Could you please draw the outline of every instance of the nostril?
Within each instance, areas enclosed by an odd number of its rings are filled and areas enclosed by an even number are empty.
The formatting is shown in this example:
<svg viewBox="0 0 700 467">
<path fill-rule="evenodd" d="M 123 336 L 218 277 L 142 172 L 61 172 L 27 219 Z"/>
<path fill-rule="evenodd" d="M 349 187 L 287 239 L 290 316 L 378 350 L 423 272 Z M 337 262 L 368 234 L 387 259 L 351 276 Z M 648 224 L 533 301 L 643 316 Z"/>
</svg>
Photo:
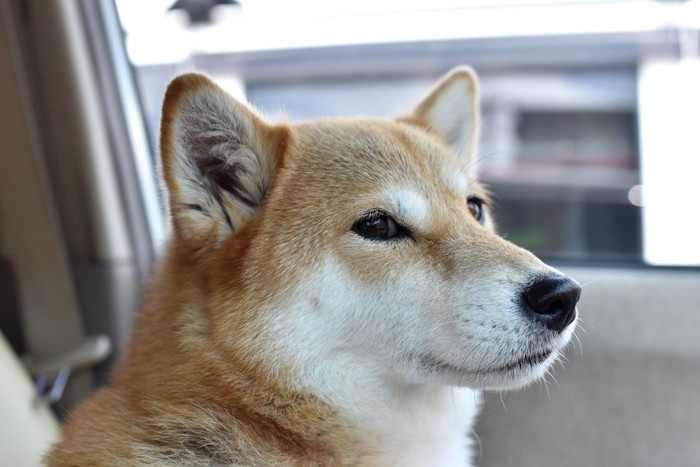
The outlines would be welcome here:
<svg viewBox="0 0 700 467">
<path fill-rule="evenodd" d="M 528 314 L 536 320 L 545 324 L 547 328 L 560 332 L 574 320 L 576 315 L 575 308 L 580 296 L 581 289 L 578 283 L 568 277 L 559 275 L 551 275 L 537 280 L 525 290 L 524 297 Z"/>
<path fill-rule="evenodd" d="M 545 314 L 553 314 L 560 313 L 565 307 L 565 306 L 562 300 L 556 300 L 550 304 L 548 308 L 545 312 Z"/>
</svg>

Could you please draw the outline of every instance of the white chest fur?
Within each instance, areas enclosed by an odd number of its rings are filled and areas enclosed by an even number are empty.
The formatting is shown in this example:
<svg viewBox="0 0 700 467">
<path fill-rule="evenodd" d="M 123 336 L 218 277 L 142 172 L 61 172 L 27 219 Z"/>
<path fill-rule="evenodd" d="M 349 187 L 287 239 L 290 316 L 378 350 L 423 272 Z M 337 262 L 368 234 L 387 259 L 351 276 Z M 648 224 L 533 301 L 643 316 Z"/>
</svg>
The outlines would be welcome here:
<svg viewBox="0 0 700 467">
<path fill-rule="evenodd" d="M 403 394 L 394 394 L 396 403 L 387 405 L 382 409 L 357 415 L 365 418 L 364 423 L 369 430 L 375 432 L 380 443 L 378 465 L 409 466 L 463 467 L 472 465 L 473 456 L 472 447 L 474 440 L 472 433 L 472 426 L 481 402 L 481 393 L 470 389 L 443 387 L 412 388 Z"/>
</svg>

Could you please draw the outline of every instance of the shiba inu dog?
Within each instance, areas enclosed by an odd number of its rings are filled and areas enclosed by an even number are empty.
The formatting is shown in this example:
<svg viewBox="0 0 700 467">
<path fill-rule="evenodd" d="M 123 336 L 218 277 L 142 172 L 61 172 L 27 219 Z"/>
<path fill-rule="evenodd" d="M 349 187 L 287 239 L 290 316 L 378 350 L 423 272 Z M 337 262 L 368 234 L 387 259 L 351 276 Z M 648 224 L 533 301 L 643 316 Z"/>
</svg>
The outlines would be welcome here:
<svg viewBox="0 0 700 467">
<path fill-rule="evenodd" d="M 184 74 L 170 83 L 164 99 L 161 138 L 162 171 L 167 188 L 173 234 L 139 318 L 129 351 L 108 387 L 101 390 L 75 413 L 63 430 L 63 438 L 46 457 L 48 465 L 407 466 L 465 466 L 471 462 L 469 434 L 484 389 L 505 389 L 523 386 L 542 376 L 570 339 L 575 324 L 580 285 L 495 233 L 487 192 L 474 178 L 470 167 L 477 147 L 479 114 L 477 77 L 466 67 L 449 72 L 408 115 L 392 120 L 364 119 L 326 120 L 301 124 L 269 123 L 201 74 Z"/>
</svg>

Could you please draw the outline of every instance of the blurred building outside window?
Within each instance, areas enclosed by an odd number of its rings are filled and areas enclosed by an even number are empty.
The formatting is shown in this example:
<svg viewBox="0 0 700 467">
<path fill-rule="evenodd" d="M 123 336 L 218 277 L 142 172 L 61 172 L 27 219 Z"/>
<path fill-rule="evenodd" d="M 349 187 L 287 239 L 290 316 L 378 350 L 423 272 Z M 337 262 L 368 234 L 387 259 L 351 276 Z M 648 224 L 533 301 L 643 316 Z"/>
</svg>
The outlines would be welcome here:
<svg viewBox="0 0 700 467">
<path fill-rule="evenodd" d="M 364 115 L 390 117 L 406 112 L 441 74 L 456 64 L 473 64 L 482 78 L 483 135 L 479 161 L 480 174 L 496 194 L 498 228 L 504 236 L 549 260 L 675 266 L 700 266 L 700 183 L 700 135 L 696 129 L 700 116 L 700 65 L 697 33 L 700 28 L 700 0 L 679 1 L 623 0 L 614 1 L 520 0 L 355 1 L 351 2 L 256 0 L 225 1 L 221 0 L 156 1 L 116 0 L 130 61 L 134 67 L 154 152 L 157 144 L 160 101 L 166 84 L 175 74 L 194 69 L 207 71 L 236 96 L 246 99 L 269 116 L 284 113 L 292 122 L 321 117 Z"/>
</svg>

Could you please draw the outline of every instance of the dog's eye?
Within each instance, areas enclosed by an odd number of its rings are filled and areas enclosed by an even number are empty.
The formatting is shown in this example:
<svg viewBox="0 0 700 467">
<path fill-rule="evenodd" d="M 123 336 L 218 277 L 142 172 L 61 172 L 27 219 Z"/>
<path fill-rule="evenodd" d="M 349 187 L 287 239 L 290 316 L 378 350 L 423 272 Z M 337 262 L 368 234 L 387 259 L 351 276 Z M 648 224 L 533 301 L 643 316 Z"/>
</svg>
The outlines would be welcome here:
<svg viewBox="0 0 700 467">
<path fill-rule="evenodd" d="M 477 197 L 472 196 L 467 199 L 467 206 L 472 216 L 479 222 L 483 224 L 484 220 L 484 201 Z"/>
<path fill-rule="evenodd" d="M 352 229 L 354 232 L 365 238 L 372 240 L 386 240 L 408 236 L 407 233 L 403 228 L 398 225 L 396 221 L 386 214 L 382 212 L 374 212 L 367 215 L 354 223 Z"/>
</svg>

